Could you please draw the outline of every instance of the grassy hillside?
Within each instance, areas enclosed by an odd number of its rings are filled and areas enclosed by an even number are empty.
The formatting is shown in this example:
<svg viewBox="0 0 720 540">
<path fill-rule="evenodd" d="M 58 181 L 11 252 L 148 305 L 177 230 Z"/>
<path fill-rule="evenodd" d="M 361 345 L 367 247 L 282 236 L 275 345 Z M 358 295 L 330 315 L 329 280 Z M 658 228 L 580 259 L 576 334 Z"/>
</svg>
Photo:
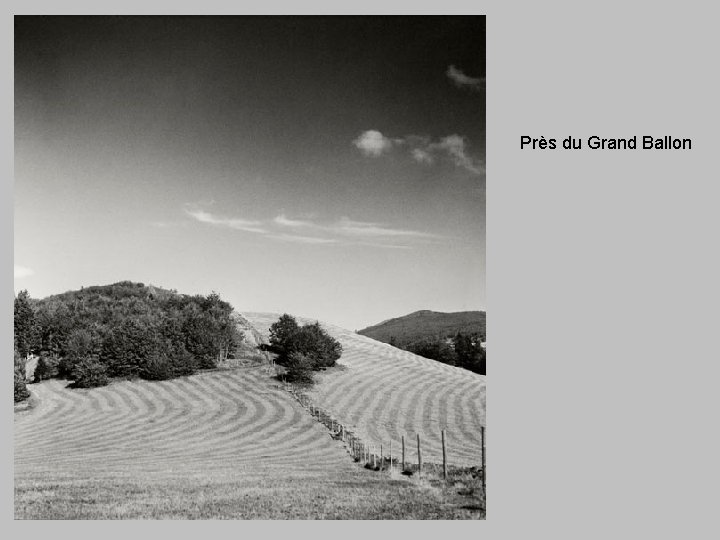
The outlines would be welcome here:
<svg viewBox="0 0 720 540">
<path fill-rule="evenodd" d="M 423 461 L 438 463 L 442 462 L 441 429 L 446 430 L 449 463 L 454 465 L 471 467 L 480 465 L 480 426 L 485 424 L 485 376 L 422 357 L 339 327 L 323 324 L 327 332 L 342 344 L 343 352 L 337 366 L 317 376 L 317 383 L 307 394 L 316 405 L 328 411 L 360 437 L 365 442 L 379 449 L 381 444 L 388 450 L 391 442 L 397 456 L 403 434 L 408 442 L 407 454 L 411 462 L 417 458 L 414 441 L 417 434 L 421 434 Z M 279 314 L 259 313 L 243 313 L 244 317 L 256 326 L 260 333 L 267 335 L 270 325 L 278 319 Z M 298 318 L 298 322 L 303 324 L 316 321 Z"/>
<path fill-rule="evenodd" d="M 116 381 L 105 387 L 71 391 L 62 380 L 49 380 L 32 386 L 38 405 L 15 415 L 15 519 L 412 519 L 463 519 L 484 517 L 477 498 L 458 494 L 458 483 L 443 484 L 428 478 L 420 479 L 369 471 L 354 463 L 336 439 L 272 379 L 266 367 L 255 366 L 243 369 L 218 370 L 162 382 Z"/>
<path fill-rule="evenodd" d="M 397 344 L 404 344 L 428 338 L 441 338 L 453 336 L 459 332 L 471 334 L 476 333 L 484 336 L 486 331 L 486 312 L 480 311 L 472 311 L 448 313 L 422 310 L 404 316 L 387 320 L 379 324 L 362 329 L 357 333 L 385 343 L 390 343 L 392 337 Z"/>
</svg>

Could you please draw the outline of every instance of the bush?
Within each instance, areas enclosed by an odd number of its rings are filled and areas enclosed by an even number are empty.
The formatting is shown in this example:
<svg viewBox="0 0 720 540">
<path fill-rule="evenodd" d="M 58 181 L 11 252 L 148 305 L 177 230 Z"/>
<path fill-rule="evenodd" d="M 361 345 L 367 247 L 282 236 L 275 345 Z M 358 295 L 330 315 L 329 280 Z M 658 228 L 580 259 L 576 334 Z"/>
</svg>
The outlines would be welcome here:
<svg viewBox="0 0 720 540">
<path fill-rule="evenodd" d="M 166 355 L 160 354 L 156 354 L 145 361 L 140 374 L 142 378 L 149 380 L 164 380 L 173 378 L 175 376 L 175 372 L 171 362 Z"/>
<path fill-rule="evenodd" d="M 180 346 L 173 348 L 171 357 L 172 359 L 173 370 L 174 376 L 192 375 L 197 371 L 199 363 L 191 353 L 186 350 L 184 346 L 180 345 Z"/>
<path fill-rule="evenodd" d="M 34 374 L 34 382 L 40 382 L 43 380 L 47 380 L 58 376 L 60 368 L 60 359 L 55 355 L 42 355 L 39 359 Z"/>
<path fill-rule="evenodd" d="M 19 366 L 15 365 L 14 372 L 14 402 L 17 403 L 26 399 L 30 396 L 30 394 L 26 386 L 25 376 L 25 372 L 24 368 Z"/>
<path fill-rule="evenodd" d="M 267 347 L 274 352 L 281 354 L 288 349 L 292 339 L 299 329 L 299 327 L 294 317 L 284 313 L 270 328 L 270 347 Z"/>
<path fill-rule="evenodd" d="M 289 367 L 291 356 L 295 354 L 303 355 L 310 364 L 312 370 L 333 366 L 342 354 L 342 347 L 340 343 L 325 332 L 318 322 L 299 327 L 292 316 L 285 314 L 275 323 L 271 327 L 271 334 L 270 343 L 272 350 L 278 354 L 278 363 Z"/>
<path fill-rule="evenodd" d="M 145 379 L 150 380 L 165 380 L 180 376 L 190 375 L 196 372 L 199 361 L 181 345 L 177 347 L 172 347 L 169 343 L 166 349 L 157 350 L 144 360 L 141 366 L 140 376 Z M 170 350 L 169 354 L 164 350 Z"/>
<path fill-rule="evenodd" d="M 78 361 L 75 365 L 73 371 L 74 387 L 79 388 L 87 388 L 103 386 L 108 384 L 107 367 L 101 363 L 96 357 L 90 356 Z"/>
<path fill-rule="evenodd" d="M 291 353 L 286 364 L 286 372 L 285 377 L 287 381 L 302 384 L 310 384 L 314 383 L 312 371 L 313 371 L 313 363 L 311 359 L 304 355 L 299 353 Z"/>
<path fill-rule="evenodd" d="M 26 386 L 26 363 L 20 355 L 16 346 L 14 350 L 14 402 L 16 403 L 24 400 L 28 398 L 30 394 Z"/>
</svg>

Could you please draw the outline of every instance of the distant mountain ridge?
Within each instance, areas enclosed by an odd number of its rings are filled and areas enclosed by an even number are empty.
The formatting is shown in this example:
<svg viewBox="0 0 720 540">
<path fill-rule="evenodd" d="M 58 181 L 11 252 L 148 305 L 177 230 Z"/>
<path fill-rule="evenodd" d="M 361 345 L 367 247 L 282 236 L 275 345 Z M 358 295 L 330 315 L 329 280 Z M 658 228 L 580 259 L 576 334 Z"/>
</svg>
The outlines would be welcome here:
<svg viewBox="0 0 720 540">
<path fill-rule="evenodd" d="M 391 338 L 398 344 L 407 343 L 425 338 L 451 337 L 458 333 L 476 333 L 484 336 L 486 332 L 486 311 L 440 312 L 428 310 L 420 310 L 404 316 L 390 319 L 358 331 L 359 334 L 390 344 Z"/>
</svg>

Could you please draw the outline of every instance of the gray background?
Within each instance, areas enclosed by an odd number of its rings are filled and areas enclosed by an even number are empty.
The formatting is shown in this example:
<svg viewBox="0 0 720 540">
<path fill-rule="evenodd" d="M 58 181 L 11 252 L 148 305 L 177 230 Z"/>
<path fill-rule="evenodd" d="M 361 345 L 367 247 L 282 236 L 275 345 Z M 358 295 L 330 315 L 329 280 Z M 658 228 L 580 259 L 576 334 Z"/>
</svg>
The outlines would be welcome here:
<svg viewBox="0 0 720 540">
<path fill-rule="evenodd" d="M 245 6 L 233 3 L 114 2 L 101 11 L 112 13 L 487 13 L 487 195 L 488 327 L 490 357 L 488 461 L 490 470 L 488 520 L 483 523 L 367 523 L 350 525 L 352 538 L 375 534 L 415 533 L 428 538 L 457 533 L 496 538 L 706 537 L 718 535 L 715 520 L 718 472 L 717 395 L 719 318 L 718 206 L 718 54 L 717 9 L 704 2 L 670 4 L 605 2 L 587 7 L 568 2 L 403 3 L 365 2 L 341 8 L 326 1 L 299 8 L 288 2 Z M 692 137 L 693 151 L 520 151 L 520 137 L 624 137 L 646 135 Z M 4 79 L 5 146 L 1 202 L 3 279 L 3 342 L 10 357 L 12 286 L 12 79 Z M 114 531 L 113 537 L 139 528 L 194 536 L 198 532 L 181 523 L 97 524 L 79 529 L 77 524 L 7 523 L 12 534 L 87 535 Z M 233 523 L 196 525 L 226 532 L 334 536 L 347 534 L 348 524 Z M 3 412 L 3 518 L 12 520 L 12 414 Z M 12 5 L 4 20 L 3 62 L 7 75 L 12 73 L 12 13 L 58 13 L 48 2 Z M 100 13 L 87 2 L 64 2 L 63 13 Z"/>
</svg>

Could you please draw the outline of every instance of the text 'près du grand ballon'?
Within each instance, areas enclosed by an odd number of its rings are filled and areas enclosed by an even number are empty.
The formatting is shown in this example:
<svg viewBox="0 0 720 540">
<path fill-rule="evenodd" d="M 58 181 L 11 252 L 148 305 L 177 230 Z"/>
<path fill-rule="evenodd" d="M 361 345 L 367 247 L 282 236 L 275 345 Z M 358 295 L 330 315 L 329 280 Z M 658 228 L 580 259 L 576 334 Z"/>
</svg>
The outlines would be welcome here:
<svg viewBox="0 0 720 540">
<path fill-rule="evenodd" d="M 604 138 L 592 135 L 586 139 L 569 136 L 561 140 L 555 138 L 535 137 L 523 135 L 520 142 L 520 148 L 524 150 L 528 149 L 537 150 L 553 150 L 557 149 L 578 150 L 585 148 L 592 150 L 691 150 L 693 141 L 689 138 L 679 138 L 671 136 L 656 137 L 647 135 L 641 137 L 635 136 L 627 138 Z"/>
</svg>

